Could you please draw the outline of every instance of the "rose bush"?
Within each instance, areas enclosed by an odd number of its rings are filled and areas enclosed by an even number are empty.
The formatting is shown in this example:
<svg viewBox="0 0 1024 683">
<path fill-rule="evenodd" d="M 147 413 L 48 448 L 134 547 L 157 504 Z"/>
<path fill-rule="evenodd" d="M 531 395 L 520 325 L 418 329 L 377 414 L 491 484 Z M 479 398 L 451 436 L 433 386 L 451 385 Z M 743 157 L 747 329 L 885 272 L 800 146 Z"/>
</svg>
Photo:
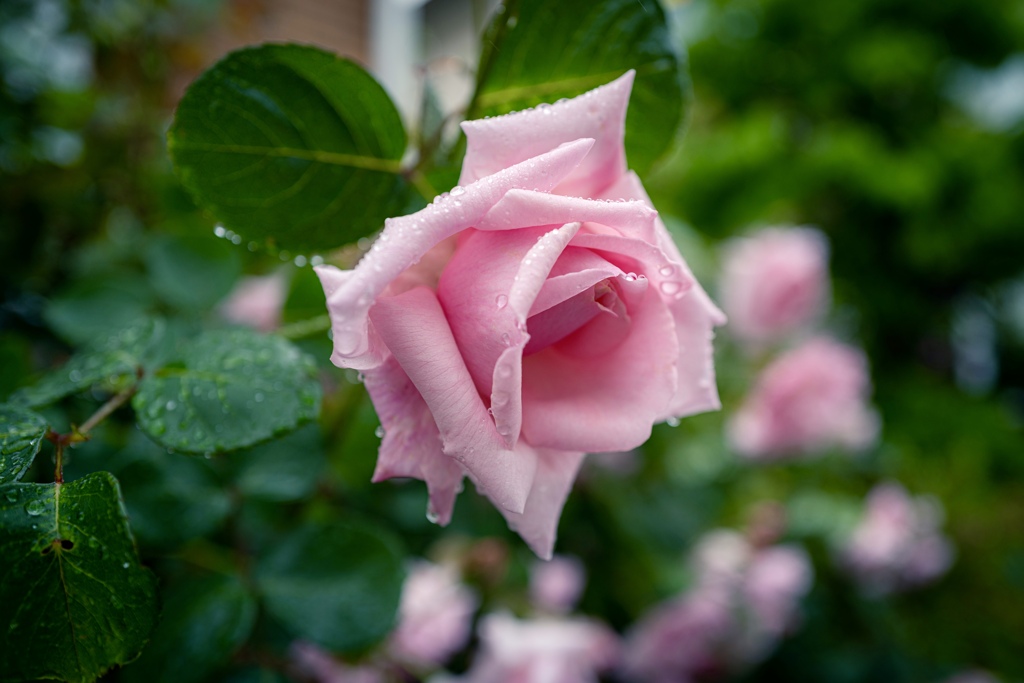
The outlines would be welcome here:
<svg viewBox="0 0 1024 683">
<path fill-rule="evenodd" d="M 332 323 L 334 364 L 364 372 L 366 386 L 385 430 L 373 480 L 408 476 L 425 480 L 430 493 L 429 516 L 443 525 L 449 520 L 464 474 L 497 505 L 512 526 L 542 558 L 552 553 L 558 517 L 585 452 L 624 451 L 644 443 L 655 423 L 719 407 L 712 362 L 712 329 L 725 319 L 696 282 L 635 174 L 627 169 L 622 135 L 634 73 L 629 72 L 617 80 L 571 100 L 495 118 L 464 122 L 467 149 L 459 185 L 416 214 L 388 220 L 373 246 L 352 271 L 318 266 Z"/>
</svg>

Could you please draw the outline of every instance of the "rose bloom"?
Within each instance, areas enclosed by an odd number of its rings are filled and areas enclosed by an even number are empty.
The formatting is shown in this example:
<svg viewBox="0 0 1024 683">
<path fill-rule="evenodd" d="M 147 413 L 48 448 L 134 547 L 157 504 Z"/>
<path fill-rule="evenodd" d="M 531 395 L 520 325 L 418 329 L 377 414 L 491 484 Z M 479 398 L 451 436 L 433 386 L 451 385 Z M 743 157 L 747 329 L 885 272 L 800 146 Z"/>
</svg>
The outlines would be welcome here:
<svg viewBox="0 0 1024 683">
<path fill-rule="evenodd" d="M 939 532 L 944 513 L 936 500 L 926 497 L 911 497 L 901 485 L 891 482 L 877 485 L 868 495 L 863 516 L 841 552 L 841 563 L 868 594 L 884 595 L 928 583 L 942 576 L 952 564 L 954 553 L 952 543 Z"/>
<path fill-rule="evenodd" d="M 765 228 L 747 237 L 737 238 L 727 243 L 724 251 L 720 290 L 723 307 L 730 320 L 730 332 L 742 341 L 754 346 L 773 341 L 806 326 L 826 311 L 829 298 L 828 247 L 824 235 L 814 228 Z"/>
<path fill-rule="evenodd" d="M 865 449 L 876 441 L 879 430 L 878 416 L 867 404 L 870 385 L 866 359 L 862 351 L 826 338 L 814 338 L 779 356 L 762 372 L 753 390 L 728 425 L 729 438 L 734 448 L 743 455 L 754 458 L 780 458 L 801 453 L 814 453 L 833 447 L 855 450 Z"/>
<path fill-rule="evenodd" d="M 251 327 L 264 332 L 270 332 L 280 326 L 282 310 L 286 301 L 288 284 L 284 273 L 279 271 L 265 276 L 250 276 L 241 279 L 220 305 L 219 309 L 221 314 L 226 320 Z"/>
<path fill-rule="evenodd" d="M 694 586 L 685 593 L 654 608 L 633 627 L 627 637 L 621 671 L 625 680 L 647 683 L 677 683 L 689 681 L 718 679 L 743 670 L 765 659 L 798 620 L 800 599 L 810 590 L 814 572 L 806 552 L 797 546 L 781 545 L 758 548 L 736 531 L 716 530 L 705 535 L 694 549 L 691 561 L 695 576 Z"/>
<path fill-rule="evenodd" d="M 460 582 L 456 571 L 448 567 L 422 561 L 413 566 L 403 586 L 397 627 L 390 639 L 388 649 L 391 654 L 402 660 L 421 666 L 440 665 L 467 643 L 471 632 L 472 620 L 478 601 L 473 591 Z"/>
<path fill-rule="evenodd" d="M 535 561 L 530 573 L 529 593 L 532 604 L 540 610 L 556 614 L 564 614 L 572 611 L 583 592 L 586 581 L 586 573 L 583 564 L 578 558 L 569 556 L 555 556 L 549 561 Z"/>
<path fill-rule="evenodd" d="M 597 683 L 600 673 L 609 670 L 615 665 L 619 652 L 618 637 L 604 624 L 589 619 L 545 618 L 519 620 L 509 614 L 497 613 L 484 616 L 479 626 L 480 648 L 469 671 L 461 678 L 441 678 L 441 683 Z"/>
<path fill-rule="evenodd" d="M 649 201 L 637 176 L 627 170 L 623 144 L 624 123 L 633 76 L 632 71 L 615 81 L 572 100 L 508 115 L 463 123 L 468 145 L 459 185 L 416 214 L 389 220 L 371 249 L 352 271 L 318 266 L 331 318 L 336 366 L 360 370 L 385 431 L 373 480 L 410 476 L 426 481 L 430 496 L 428 517 L 447 524 L 464 475 L 497 505 L 510 524 L 541 557 L 550 557 L 561 510 L 585 453 L 629 450 L 646 441 L 655 423 L 719 407 L 712 364 L 712 328 L 725 320 L 697 283 Z"/>
</svg>

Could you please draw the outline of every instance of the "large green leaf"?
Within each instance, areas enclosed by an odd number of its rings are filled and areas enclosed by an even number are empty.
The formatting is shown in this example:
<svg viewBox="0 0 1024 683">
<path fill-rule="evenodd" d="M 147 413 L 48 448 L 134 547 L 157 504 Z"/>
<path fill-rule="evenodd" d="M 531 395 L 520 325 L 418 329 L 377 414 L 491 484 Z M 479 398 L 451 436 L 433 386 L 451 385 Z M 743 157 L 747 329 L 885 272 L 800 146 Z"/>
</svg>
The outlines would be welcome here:
<svg viewBox="0 0 1024 683">
<path fill-rule="evenodd" d="M 73 345 L 86 345 L 97 339 L 104 339 L 113 332 L 131 325 L 134 321 L 149 315 L 155 303 L 152 292 L 141 277 L 126 275 L 106 275 L 78 281 L 50 300 L 43 312 L 44 319 L 55 332 Z"/>
<path fill-rule="evenodd" d="M 117 333 L 103 337 L 73 356 L 63 367 L 46 375 L 35 385 L 21 389 L 10 397 L 12 402 L 32 407 L 47 405 L 68 395 L 99 385 L 108 390 L 115 391 L 134 384 L 140 371 L 159 363 L 167 353 L 170 340 L 165 322 L 161 319 L 146 318 L 137 320 Z"/>
<path fill-rule="evenodd" d="M 40 415 L 16 405 L 0 404 L 0 484 L 19 480 L 31 464 L 39 450 L 48 429 L 47 421 Z"/>
<path fill-rule="evenodd" d="M 203 333 L 184 347 L 180 365 L 166 367 L 143 379 L 133 400 L 139 424 L 146 433 L 166 447 L 190 453 L 206 453 L 232 450 L 255 444 L 292 429 L 319 415 L 321 392 L 314 361 L 285 339 L 241 329 Z"/>
<path fill-rule="evenodd" d="M 129 683 L 194 683 L 204 679 L 223 665 L 248 637 L 254 624 L 257 610 L 255 599 L 235 576 L 210 576 L 203 579 L 183 581 L 163 594 L 164 610 L 151 642 L 138 660 L 123 671 L 121 678 Z"/>
<path fill-rule="evenodd" d="M 169 148 L 177 173 L 196 200 L 227 227 L 247 240 L 270 240 L 282 248 L 297 250 L 333 248 L 380 229 L 386 217 L 399 213 L 407 201 L 407 186 L 399 170 L 407 139 L 398 111 L 380 85 L 357 64 L 311 47 L 292 45 L 266 45 L 234 52 L 203 74 L 188 90 L 179 105 L 169 136 Z"/>
<path fill-rule="evenodd" d="M 321 524 L 302 527 L 274 547 L 257 565 L 256 577 L 268 611 L 294 634 L 332 650 L 351 651 L 367 647 L 384 637 L 393 626 L 404 577 L 401 557 L 392 540 L 379 529 L 336 524 Z"/>
<path fill-rule="evenodd" d="M 121 502 L 118 483 L 109 473 L 99 472 L 66 484 L 11 484 L 0 486 L 0 631 L 5 636 L 0 652 L 0 678 L 5 681 L 57 678 L 72 681 L 91 681 L 112 666 L 130 661 L 138 654 L 157 621 L 156 576 L 140 565 Z"/>
<path fill-rule="evenodd" d="M 664 12 L 657 0 L 510 0 L 500 9 L 484 38 L 476 92 L 467 118 L 501 114 L 578 95 L 616 78 L 631 68 L 637 72 L 626 123 L 626 148 L 630 167 L 642 175 L 669 149 L 682 122 L 686 85 Z"/>
</svg>

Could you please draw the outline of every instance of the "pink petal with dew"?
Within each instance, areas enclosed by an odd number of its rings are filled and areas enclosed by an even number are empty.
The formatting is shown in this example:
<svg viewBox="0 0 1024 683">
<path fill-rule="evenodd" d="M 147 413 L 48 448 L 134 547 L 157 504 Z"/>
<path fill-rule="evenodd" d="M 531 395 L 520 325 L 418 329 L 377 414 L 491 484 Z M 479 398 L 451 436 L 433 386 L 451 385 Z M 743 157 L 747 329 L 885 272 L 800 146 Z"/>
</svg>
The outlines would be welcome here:
<svg viewBox="0 0 1024 683">
<path fill-rule="evenodd" d="M 557 528 L 561 513 L 584 457 L 584 453 L 537 449 L 537 467 L 529 497 L 522 513 L 516 513 L 503 508 L 499 510 L 507 520 L 510 529 L 515 530 L 539 557 L 546 560 L 551 559 L 557 534 Z"/>
<path fill-rule="evenodd" d="M 573 170 L 587 155 L 594 144 L 593 139 L 577 139 L 564 145 L 504 169 L 449 196 L 441 198 L 417 213 L 389 220 L 372 248 L 352 271 L 343 272 L 332 266 L 320 266 L 315 269 L 325 289 L 334 338 L 332 360 L 337 366 L 365 370 L 378 366 L 387 354 L 371 328 L 368 314 L 371 307 L 391 282 L 443 240 L 470 227 L 481 219 L 505 193 L 514 188 L 550 189 Z"/>
<path fill-rule="evenodd" d="M 579 228 L 579 223 L 571 223 L 550 231 L 541 228 L 496 232 L 474 232 L 466 238 L 441 280 L 437 294 L 479 393 L 491 396 L 490 407 L 498 433 L 509 448 L 519 439 L 522 415 L 521 367 L 523 350 L 531 339 L 526 325 L 530 310 L 557 259 Z"/>
<path fill-rule="evenodd" d="M 412 477 L 426 482 L 429 493 L 428 518 L 443 526 L 450 521 L 456 497 L 462 488 L 463 472 L 456 461 L 444 453 L 439 430 L 429 409 L 422 396 L 392 355 L 379 367 L 365 372 L 365 385 L 385 431 L 379 451 L 372 482 L 377 482 L 396 477 Z"/>
<path fill-rule="evenodd" d="M 463 360 L 440 304 L 432 291 L 420 286 L 397 296 L 382 298 L 372 311 L 372 321 L 381 338 L 421 395 L 433 416 L 441 437 L 444 453 L 460 462 L 474 481 L 497 505 L 515 512 L 523 512 L 537 466 L 535 454 L 529 451 L 512 453 L 498 435 Z"/>
<path fill-rule="evenodd" d="M 638 298 L 637 302 L 629 307 L 630 328 L 626 337 L 617 347 L 599 355 L 583 355 L 581 349 L 602 342 L 603 337 L 594 326 L 596 320 L 562 342 L 526 358 L 523 369 L 523 436 L 535 447 L 592 452 L 625 450 L 639 446 L 649 437 L 652 425 L 663 415 L 675 391 L 677 353 L 673 320 L 654 288 L 647 287 L 644 279 L 629 280 L 624 277 L 620 279 L 620 291 L 638 290 L 627 296 Z M 575 342 L 575 355 L 569 355 L 562 350 Z M 594 334 L 590 339 L 582 341 L 573 337 Z"/>
<path fill-rule="evenodd" d="M 696 280 L 661 218 L 655 218 L 652 233 L 631 234 L 645 243 L 657 245 L 668 261 L 657 269 L 668 284 L 657 283 L 665 295 L 676 324 L 676 330 L 680 347 L 680 356 L 677 368 L 679 375 L 678 387 L 665 418 L 676 418 L 721 408 L 716 386 L 713 356 L 714 327 L 726 324 L 726 317 L 710 298 Z M 652 205 L 651 201 L 638 177 L 632 172 L 628 172 L 601 196 L 606 198 L 636 200 Z M 693 283 L 686 289 L 684 297 L 682 286 L 677 292 L 672 282 Z"/>
<path fill-rule="evenodd" d="M 593 197 L 615 182 L 626 170 L 624 142 L 625 119 L 635 72 L 630 70 L 615 80 L 572 99 L 502 116 L 463 122 L 462 127 L 467 139 L 467 149 L 459 183 L 473 182 L 559 145 L 585 136 L 596 140 L 593 151 L 577 169 L 559 182 L 554 193 Z"/>
</svg>

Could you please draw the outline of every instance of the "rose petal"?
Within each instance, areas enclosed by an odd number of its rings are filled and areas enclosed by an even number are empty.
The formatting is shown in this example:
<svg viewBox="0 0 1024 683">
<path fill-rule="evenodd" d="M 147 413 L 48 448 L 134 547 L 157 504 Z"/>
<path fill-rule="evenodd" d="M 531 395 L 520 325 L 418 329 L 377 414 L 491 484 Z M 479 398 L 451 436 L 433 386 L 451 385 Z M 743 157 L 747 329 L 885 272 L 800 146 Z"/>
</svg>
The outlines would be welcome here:
<svg viewBox="0 0 1024 683">
<path fill-rule="evenodd" d="M 650 435 L 652 424 L 662 416 L 676 391 L 676 363 L 678 359 L 674 321 L 653 287 L 647 287 L 639 304 L 630 306 L 631 329 L 625 340 L 608 353 L 594 357 L 573 357 L 561 350 L 561 343 L 525 358 L 523 370 L 523 437 L 535 447 L 592 452 L 628 450 L 642 444 Z M 644 281 L 638 279 L 635 284 L 642 286 Z"/>
<path fill-rule="evenodd" d="M 426 481 L 429 493 L 428 516 L 442 526 L 447 525 L 450 520 L 456 496 L 462 488 L 463 473 L 457 462 L 443 452 L 440 434 L 428 407 L 419 392 L 394 357 L 389 357 L 381 366 L 365 373 L 365 384 L 385 432 L 380 446 L 376 468 L 372 479 L 374 483 L 395 477 L 410 477 Z"/>
<path fill-rule="evenodd" d="M 334 337 L 332 360 L 338 366 L 365 370 L 378 366 L 385 358 L 385 351 L 369 326 L 368 311 L 387 286 L 404 271 L 432 248 L 446 238 L 468 228 L 481 219 L 505 193 L 514 188 L 550 189 L 582 161 L 594 144 L 592 139 L 578 139 L 502 170 L 465 188 L 457 195 L 450 195 L 412 215 L 388 220 L 383 231 L 371 250 L 350 273 L 345 274 L 332 266 L 320 266 L 315 269 L 325 288 Z"/>
<path fill-rule="evenodd" d="M 523 512 L 519 514 L 505 509 L 501 511 L 511 529 L 517 532 L 535 553 L 544 560 L 552 557 L 560 515 L 583 459 L 584 453 L 537 449 L 537 468 L 531 490 Z"/>
<path fill-rule="evenodd" d="M 435 294 L 427 288 L 417 287 L 397 296 L 382 298 L 372 310 L 372 321 L 381 338 L 421 395 L 432 415 L 441 436 L 444 453 L 460 462 L 474 480 L 495 503 L 514 512 L 521 512 L 526 502 L 536 466 L 532 453 L 513 453 L 505 448 L 473 383 Z"/>
<path fill-rule="evenodd" d="M 557 146 L 583 136 L 593 138 L 596 142 L 593 150 L 576 170 L 560 181 L 554 192 L 560 194 L 593 197 L 616 181 L 627 169 L 623 143 L 626 113 L 635 72 L 630 70 L 614 81 L 575 98 L 552 105 L 491 118 L 468 121 L 461 124 L 467 139 L 467 148 L 460 179 L 461 184 L 475 181 Z"/>
<path fill-rule="evenodd" d="M 544 225 L 560 225 L 571 222 L 594 222 L 616 227 L 621 226 L 630 233 L 653 232 L 657 212 L 643 201 L 607 201 L 555 195 L 544 192 L 514 189 L 506 193 L 475 227 L 481 230 L 505 230 Z"/>
</svg>

